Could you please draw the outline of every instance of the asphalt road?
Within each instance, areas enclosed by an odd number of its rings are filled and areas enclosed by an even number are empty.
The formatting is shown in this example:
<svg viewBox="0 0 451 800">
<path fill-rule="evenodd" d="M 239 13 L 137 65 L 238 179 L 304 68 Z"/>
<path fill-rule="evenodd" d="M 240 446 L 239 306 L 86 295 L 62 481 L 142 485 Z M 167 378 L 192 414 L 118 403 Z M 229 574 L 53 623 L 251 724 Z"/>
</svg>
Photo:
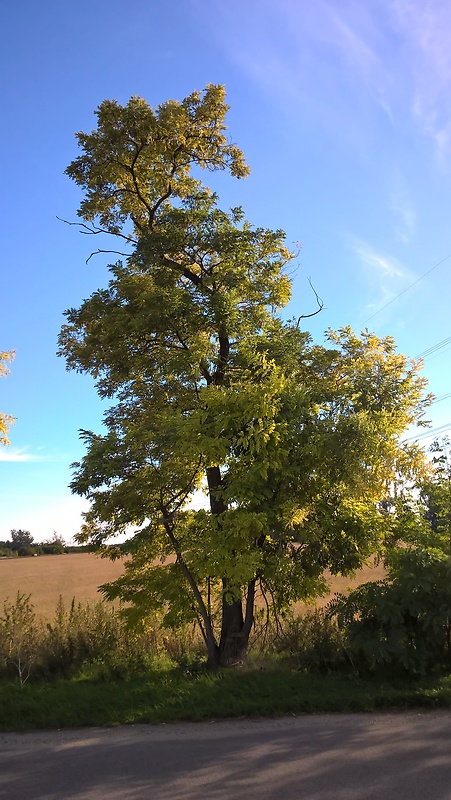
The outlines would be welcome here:
<svg viewBox="0 0 451 800">
<path fill-rule="evenodd" d="M 24 734 L 0 734 L 0 799 L 5 800 L 202 800 L 295 800 L 451 800 L 451 712 L 303 716 L 266 720 L 241 720 L 209 723 L 142 726 Z"/>
</svg>

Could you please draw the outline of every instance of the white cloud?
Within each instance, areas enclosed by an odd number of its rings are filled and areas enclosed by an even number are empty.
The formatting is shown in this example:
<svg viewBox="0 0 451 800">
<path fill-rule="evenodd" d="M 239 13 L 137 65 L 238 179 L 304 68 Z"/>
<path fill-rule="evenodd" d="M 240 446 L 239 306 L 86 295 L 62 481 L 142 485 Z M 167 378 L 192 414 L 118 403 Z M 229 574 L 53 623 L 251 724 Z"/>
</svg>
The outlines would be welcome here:
<svg viewBox="0 0 451 800">
<path fill-rule="evenodd" d="M 436 0 L 426 3 L 421 0 L 393 0 L 393 7 L 401 30 L 404 35 L 408 50 L 407 54 L 413 79 L 414 94 L 412 100 L 412 112 L 425 132 L 432 137 L 441 152 L 449 151 L 451 143 L 451 98 L 450 94 L 451 72 L 451 53 L 449 32 L 451 25 L 451 7 L 448 0 Z"/>
<path fill-rule="evenodd" d="M 378 251 L 366 243 L 355 238 L 352 247 L 352 248 L 365 268 L 369 271 L 371 276 L 379 278 L 405 278 L 409 277 L 408 272 L 402 264 L 396 259 Z"/>
<path fill-rule="evenodd" d="M 393 176 L 390 192 L 389 208 L 393 216 L 393 227 L 394 233 L 397 239 L 405 244 L 410 242 L 415 232 L 417 215 L 410 198 L 405 182 L 400 174 Z"/>
<path fill-rule="evenodd" d="M 369 136 L 372 122 L 365 109 L 372 103 L 388 115 L 392 123 L 403 125 L 406 118 L 422 130 L 443 154 L 451 152 L 451 48 L 449 42 L 451 23 L 451 5 L 448 0 L 392 0 L 388 3 L 363 3 L 359 0 L 318 0 L 314 3 L 299 3 L 294 0 L 281 0 L 276 4 L 267 0 L 250 0 L 246 3 L 231 0 L 227 6 L 218 0 L 212 0 L 211 33 L 235 63 L 268 93 L 278 105 L 283 104 L 287 110 L 298 108 L 305 114 L 313 114 L 325 125 L 334 125 L 338 116 L 347 115 L 347 124 L 340 128 L 341 136 L 349 135 L 356 117 L 360 117 L 360 136 L 364 123 Z M 197 5 L 203 16 L 203 5 L 198 0 Z"/>
<path fill-rule="evenodd" d="M 46 453 L 45 451 L 46 447 L 37 447 L 38 453 L 30 453 L 26 446 L 20 448 L 16 448 L 7 446 L 5 447 L 0 447 L 0 462 L 33 463 L 33 462 L 58 463 L 62 463 L 67 464 L 68 460 L 69 460 L 68 455 L 60 452 Z"/>
<path fill-rule="evenodd" d="M 377 313 L 391 303 L 412 279 L 412 275 L 409 271 L 399 260 L 388 254 L 376 249 L 364 241 L 355 237 L 349 237 L 350 246 L 360 263 L 372 300 L 361 309 L 360 320 L 357 324 L 362 325 L 371 319 Z"/>
<path fill-rule="evenodd" d="M 44 456 L 40 456 L 31 454 L 26 452 L 25 448 L 19 449 L 11 449 L 7 447 L 0 449 L 0 462 L 36 462 L 45 461 L 48 459 Z"/>
</svg>

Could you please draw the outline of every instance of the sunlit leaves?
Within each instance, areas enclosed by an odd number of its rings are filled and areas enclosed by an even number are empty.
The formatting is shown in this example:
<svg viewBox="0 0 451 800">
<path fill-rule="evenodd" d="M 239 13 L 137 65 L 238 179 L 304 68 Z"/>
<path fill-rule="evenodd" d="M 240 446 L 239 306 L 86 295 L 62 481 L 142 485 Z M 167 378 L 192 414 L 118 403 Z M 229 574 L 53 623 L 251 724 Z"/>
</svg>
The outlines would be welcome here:
<svg viewBox="0 0 451 800">
<path fill-rule="evenodd" d="M 201 181 L 201 170 L 227 169 L 238 178 L 247 174 L 242 153 L 225 138 L 226 107 L 222 87 L 210 86 L 179 103 L 171 101 L 154 110 L 136 96 L 125 107 L 109 100 L 99 106 L 97 130 L 77 135 L 82 153 L 66 171 L 86 192 L 79 213 L 92 233 L 105 232 L 127 238 L 129 255 L 110 267 L 110 284 L 67 313 L 59 348 L 69 367 L 93 375 L 99 394 L 115 401 L 105 416 L 106 434 L 82 433 L 88 450 L 76 470 L 71 489 L 92 501 L 81 538 L 102 545 L 118 532 L 134 531 L 123 550 L 131 556 L 124 576 L 105 590 L 109 596 L 131 601 L 144 612 L 152 605 L 174 625 L 187 618 L 198 619 L 207 638 L 221 616 L 221 600 L 230 605 L 250 597 L 246 619 L 250 627 L 255 587 L 277 608 L 322 590 L 324 569 L 349 573 L 380 544 L 386 521 L 377 504 L 409 463 L 409 451 L 399 443 L 402 432 L 424 412 L 424 384 L 415 365 L 396 352 L 392 339 L 379 339 L 366 331 L 360 338 L 347 328 L 330 334 L 327 346 L 316 346 L 295 322 L 285 323 L 278 314 L 290 300 L 291 284 L 284 267 L 293 259 L 282 231 L 251 226 L 239 207 L 223 211 L 215 194 Z M 204 490 L 206 508 L 195 510 L 193 500 Z"/>
<path fill-rule="evenodd" d="M 10 415 L 0 412 L 0 445 L 8 445 L 9 441 L 7 436 L 9 428 L 14 422 L 14 418 Z M 8 352 L 4 351 L 0 351 L 0 377 L 5 377 L 9 374 L 9 370 L 7 366 L 7 362 L 12 361 L 15 355 L 13 351 Z"/>
</svg>

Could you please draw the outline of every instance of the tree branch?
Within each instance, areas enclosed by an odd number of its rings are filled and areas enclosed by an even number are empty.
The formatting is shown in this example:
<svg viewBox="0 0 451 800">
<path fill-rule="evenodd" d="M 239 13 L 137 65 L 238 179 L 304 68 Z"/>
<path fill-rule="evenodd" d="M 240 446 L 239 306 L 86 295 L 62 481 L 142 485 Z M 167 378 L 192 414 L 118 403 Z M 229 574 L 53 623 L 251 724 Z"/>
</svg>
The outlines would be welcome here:
<svg viewBox="0 0 451 800">
<path fill-rule="evenodd" d="M 310 286 L 315 296 L 318 307 L 316 311 L 309 314 L 300 315 L 297 321 L 297 326 L 299 326 L 300 320 L 310 318 L 316 315 L 321 312 L 324 307 L 324 303 L 314 288 L 310 276 L 308 280 Z"/>
<path fill-rule="evenodd" d="M 92 252 L 88 258 L 87 258 L 85 263 L 88 264 L 88 263 L 93 256 L 99 254 L 114 254 L 122 256 L 127 257 L 131 254 L 125 253 L 120 251 L 112 250 L 97 249 L 97 250 Z"/>
<path fill-rule="evenodd" d="M 202 279 L 188 268 L 183 266 L 166 255 L 162 255 L 162 260 L 165 265 L 171 268 L 174 268 L 185 277 L 189 280 L 197 287 L 202 284 Z"/>
<path fill-rule="evenodd" d="M 90 226 L 85 223 L 72 222 L 56 216 L 57 219 L 70 226 L 75 226 L 84 229 L 79 231 L 82 235 L 96 235 L 103 234 L 116 236 L 122 238 L 128 243 L 136 245 L 138 241 L 132 236 L 124 234 L 118 231 L 114 232 L 99 227 L 94 225 Z"/>
<path fill-rule="evenodd" d="M 210 659 L 215 660 L 217 649 L 217 645 L 213 630 L 212 623 L 200 591 L 194 578 L 185 560 L 179 543 L 173 531 L 172 522 L 172 515 L 167 515 L 167 510 L 163 505 L 159 508 L 162 513 L 163 519 L 162 519 L 164 527 L 176 554 L 176 559 L 182 571 L 192 590 L 198 606 L 199 612 L 204 624 L 205 629 L 207 646 Z"/>
</svg>

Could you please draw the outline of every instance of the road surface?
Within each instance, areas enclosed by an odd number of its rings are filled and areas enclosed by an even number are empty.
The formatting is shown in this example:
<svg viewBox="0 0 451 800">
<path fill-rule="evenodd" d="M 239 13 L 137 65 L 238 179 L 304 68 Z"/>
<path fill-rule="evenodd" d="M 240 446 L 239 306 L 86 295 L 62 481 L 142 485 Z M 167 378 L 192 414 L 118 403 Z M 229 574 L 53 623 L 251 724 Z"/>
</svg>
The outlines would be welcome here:
<svg viewBox="0 0 451 800">
<path fill-rule="evenodd" d="M 231 800 L 391 800 L 451 800 L 451 711 L 440 712 L 299 716 L 274 719 L 221 721 L 205 723 L 125 726 L 117 728 L 0 735 L 0 800 Z"/>
</svg>

